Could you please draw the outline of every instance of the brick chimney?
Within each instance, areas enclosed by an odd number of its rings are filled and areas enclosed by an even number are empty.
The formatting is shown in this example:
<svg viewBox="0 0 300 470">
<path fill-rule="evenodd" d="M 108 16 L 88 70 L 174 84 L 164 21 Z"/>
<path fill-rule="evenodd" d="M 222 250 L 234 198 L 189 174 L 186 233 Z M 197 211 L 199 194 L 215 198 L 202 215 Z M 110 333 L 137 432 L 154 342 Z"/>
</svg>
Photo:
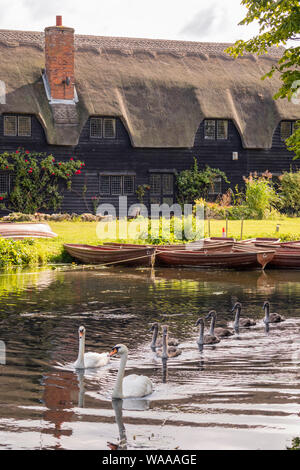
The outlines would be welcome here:
<svg viewBox="0 0 300 470">
<path fill-rule="evenodd" d="M 52 99 L 65 100 L 74 100 L 74 83 L 75 79 L 74 74 L 74 29 L 62 25 L 62 16 L 56 16 L 56 26 L 45 27 L 45 59 L 46 73 Z"/>
</svg>

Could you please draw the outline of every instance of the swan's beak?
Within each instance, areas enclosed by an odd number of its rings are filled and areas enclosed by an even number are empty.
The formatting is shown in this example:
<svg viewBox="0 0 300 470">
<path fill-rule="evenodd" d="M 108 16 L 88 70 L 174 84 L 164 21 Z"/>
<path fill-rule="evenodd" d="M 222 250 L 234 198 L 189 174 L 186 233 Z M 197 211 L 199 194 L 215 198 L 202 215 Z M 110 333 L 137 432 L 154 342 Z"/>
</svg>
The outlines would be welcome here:
<svg viewBox="0 0 300 470">
<path fill-rule="evenodd" d="M 82 338 L 84 333 L 85 332 L 81 331 L 79 333 L 79 338 Z"/>
<path fill-rule="evenodd" d="M 110 351 L 109 355 L 110 357 L 116 355 L 118 352 L 117 348 L 113 348 L 112 351 Z"/>
</svg>

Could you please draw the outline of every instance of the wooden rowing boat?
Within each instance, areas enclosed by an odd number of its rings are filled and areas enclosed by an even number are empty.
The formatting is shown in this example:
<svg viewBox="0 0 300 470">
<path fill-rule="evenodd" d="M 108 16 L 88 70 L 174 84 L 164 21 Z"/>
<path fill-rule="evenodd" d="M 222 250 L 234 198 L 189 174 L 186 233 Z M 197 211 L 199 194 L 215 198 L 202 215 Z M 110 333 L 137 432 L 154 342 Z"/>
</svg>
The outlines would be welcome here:
<svg viewBox="0 0 300 470">
<path fill-rule="evenodd" d="M 276 251 L 273 258 L 268 264 L 268 268 L 279 269 L 300 269 L 300 242 L 286 242 L 274 243 L 271 245 L 265 242 L 257 242 L 251 245 L 249 243 L 247 246 L 242 243 L 236 243 L 234 248 L 241 251 L 245 251 L 250 249 L 253 251 L 258 250 L 271 249 Z"/>
<path fill-rule="evenodd" d="M 149 246 L 150 247 L 155 247 L 160 251 L 164 250 L 179 251 L 185 250 L 192 251 L 205 251 L 209 250 L 222 251 L 229 252 L 234 244 L 233 240 L 221 243 L 217 242 L 213 242 L 205 240 L 201 240 L 196 243 L 195 242 L 191 243 L 182 244 L 164 245 L 142 245 L 123 243 L 111 242 L 113 243 L 104 243 L 103 247 L 104 246 L 124 248 L 125 247 L 130 248 L 145 247 Z"/>
<path fill-rule="evenodd" d="M 159 250 L 158 247 L 156 254 L 156 259 L 159 264 L 167 266 L 195 267 L 202 268 L 211 268 L 252 269 L 264 269 L 267 264 L 271 261 L 275 254 L 275 250 L 259 250 L 253 251 L 237 250 L 231 248 L 230 252 L 209 250 L 205 251 L 169 250 Z"/>
<path fill-rule="evenodd" d="M 24 223 L 4 222 L 0 222 L 0 237 L 5 238 L 19 239 L 30 238 L 52 238 L 57 237 L 57 234 L 53 232 L 50 227 L 47 223 Z"/>
<path fill-rule="evenodd" d="M 121 264 L 133 266 L 153 266 L 155 259 L 155 255 L 156 247 L 125 248 L 103 246 L 99 246 L 79 244 L 64 244 L 65 250 L 74 258 L 84 263 L 91 264 L 112 265 L 117 264 Z"/>
</svg>

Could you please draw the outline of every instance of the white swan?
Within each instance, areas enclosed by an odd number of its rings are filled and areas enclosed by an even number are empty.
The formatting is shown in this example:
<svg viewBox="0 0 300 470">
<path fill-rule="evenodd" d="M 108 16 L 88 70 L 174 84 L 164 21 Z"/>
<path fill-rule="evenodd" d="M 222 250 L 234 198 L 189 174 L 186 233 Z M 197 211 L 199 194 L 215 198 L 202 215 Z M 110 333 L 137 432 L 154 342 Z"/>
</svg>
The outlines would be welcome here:
<svg viewBox="0 0 300 470">
<path fill-rule="evenodd" d="M 80 326 L 78 330 L 79 336 L 79 347 L 78 358 L 74 363 L 74 367 L 78 369 L 93 368 L 98 368 L 103 366 L 107 364 L 110 360 L 109 353 L 101 353 L 101 354 L 93 352 L 89 352 L 85 353 L 85 333 L 86 331 L 84 326 Z"/>
<path fill-rule="evenodd" d="M 120 355 L 121 359 L 116 381 L 112 394 L 112 398 L 139 398 L 144 397 L 152 393 L 153 389 L 153 386 L 151 381 L 148 377 L 134 374 L 129 375 L 124 378 L 124 373 L 127 360 L 128 356 L 128 348 L 122 344 L 118 344 L 112 348 L 112 351 L 108 354 L 111 356 Z"/>
</svg>

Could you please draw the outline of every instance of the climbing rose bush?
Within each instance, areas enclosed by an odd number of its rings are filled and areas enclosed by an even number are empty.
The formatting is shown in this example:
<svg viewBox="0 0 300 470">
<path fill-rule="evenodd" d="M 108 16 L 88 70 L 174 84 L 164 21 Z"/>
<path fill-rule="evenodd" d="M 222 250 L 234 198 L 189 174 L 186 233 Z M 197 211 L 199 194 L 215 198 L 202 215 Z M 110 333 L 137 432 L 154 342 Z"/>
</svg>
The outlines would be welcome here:
<svg viewBox="0 0 300 470">
<path fill-rule="evenodd" d="M 72 176 L 81 174 L 85 164 L 79 160 L 75 160 L 72 156 L 68 161 L 57 161 L 53 155 L 46 155 L 45 153 L 31 152 L 27 150 L 19 149 L 13 152 L 5 152 L 0 155 L 0 169 L 2 173 L 7 172 L 10 177 L 10 192 L 0 194 L 0 209 L 10 212 L 20 212 L 29 214 L 34 213 L 42 209 L 56 211 L 61 205 L 63 198 L 63 193 L 65 189 L 71 190 L 72 180 Z"/>
</svg>

